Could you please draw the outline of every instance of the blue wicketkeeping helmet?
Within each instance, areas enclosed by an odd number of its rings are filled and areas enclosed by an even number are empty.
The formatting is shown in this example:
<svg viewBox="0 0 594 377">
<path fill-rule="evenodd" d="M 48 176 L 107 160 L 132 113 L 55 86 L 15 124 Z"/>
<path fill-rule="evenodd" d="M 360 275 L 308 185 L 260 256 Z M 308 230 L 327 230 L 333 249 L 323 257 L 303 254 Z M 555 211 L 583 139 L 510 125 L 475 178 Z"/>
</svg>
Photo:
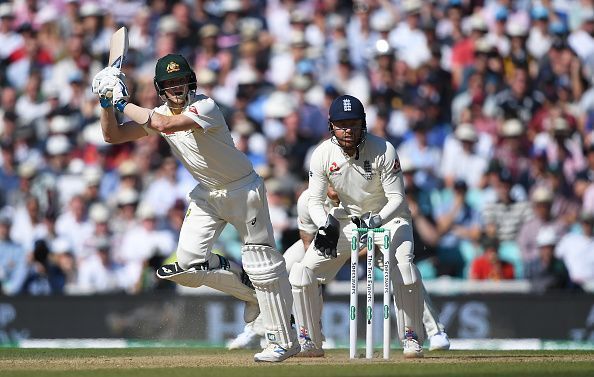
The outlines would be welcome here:
<svg viewBox="0 0 594 377">
<path fill-rule="evenodd" d="M 333 142 L 336 138 L 332 125 L 332 122 L 341 120 L 360 119 L 362 120 L 362 130 L 360 139 L 356 145 L 357 154 L 356 155 L 356 159 L 358 159 L 359 153 L 359 148 L 364 142 L 366 138 L 366 116 L 363 105 L 360 100 L 353 96 L 349 95 L 342 95 L 333 100 L 329 110 L 328 127 L 333 136 Z"/>
</svg>

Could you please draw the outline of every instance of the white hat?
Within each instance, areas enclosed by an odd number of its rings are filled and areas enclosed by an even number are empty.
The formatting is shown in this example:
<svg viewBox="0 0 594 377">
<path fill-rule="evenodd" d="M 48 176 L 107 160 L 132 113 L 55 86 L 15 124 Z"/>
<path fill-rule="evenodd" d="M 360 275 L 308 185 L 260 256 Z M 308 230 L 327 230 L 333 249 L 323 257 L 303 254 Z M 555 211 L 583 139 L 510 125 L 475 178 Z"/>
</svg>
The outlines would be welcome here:
<svg viewBox="0 0 594 377">
<path fill-rule="evenodd" d="M 100 121 L 98 121 L 88 124 L 83 128 L 82 134 L 83 140 L 87 143 L 94 145 L 98 147 L 106 147 L 111 145 L 104 140 L 103 135 L 101 128 Z"/>
<path fill-rule="evenodd" d="M 563 133 L 569 131 L 570 129 L 569 124 L 565 118 L 561 117 L 556 117 L 551 121 L 552 125 L 552 130 L 555 132 Z"/>
<path fill-rule="evenodd" d="M 264 105 L 264 113 L 266 117 L 271 118 L 283 118 L 287 116 L 293 112 L 295 108 L 294 98 L 287 93 L 279 91 L 276 91 L 271 94 L 267 100 Z"/>
<path fill-rule="evenodd" d="M 455 130 L 455 137 L 460 140 L 463 141 L 468 141 L 475 142 L 478 140 L 478 136 L 474 126 L 472 124 L 468 123 L 462 123 L 457 126 Z"/>
<path fill-rule="evenodd" d="M 482 16 L 481 16 L 477 14 L 472 16 L 471 16 L 469 20 L 469 26 L 471 31 L 481 31 L 485 32 L 489 30 L 487 24 Z"/>
<path fill-rule="evenodd" d="M 524 127 L 520 120 L 516 119 L 509 119 L 504 122 L 501 127 L 501 135 L 505 137 L 514 137 L 522 135 L 524 132 Z"/>
<path fill-rule="evenodd" d="M 138 202 L 139 196 L 137 191 L 133 189 L 125 189 L 120 191 L 117 195 L 117 204 L 120 205 L 126 205 L 135 204 Z"/>
<path fill-rule="evenodd" d="M 19 176 L 23 178 L 30 178 L 34 176 L 36 174 L 37 170 L 37 166 L 33 163 L 29 161 L 24 161 L 24 162 L 20 164 L 17 171 Z"/>
<path fill-rule="evenodd" d="M 237 83 L 240 85 L 244 85 L 253 84 L 258 82 L 258 76 L 255 70 L 251 68 L 247 67 L 244 67 L 237 70 Z"/>
<path fill-rule="evenodd" d="M 41 9 L 38 12 L 35 17 L 35 21 L 36 23 L 41 25 L 47 23 L 53 22 L 57 20 L 59 16 L 58 12 L 55 7 L 54 7 L 50 5 L 46 5 Z"/>
<path fill-rule="evenodd" d="M 60 237 L 56 239 L 51 243 L 51 247 L 52 253 L 56 254 L 60 254 L 67 253 L 71 251 L 71 245 L 69 241 L 65 238 Z"/>
<path fill-rule="evenodd" d="M 146 202 L 142 202 L 139 206 L 136 212 L 136 215 L 139 219 L 144 220 L 149 219 L 153 219 L 156 217 L 156 213 L 152 205 Z"/>
<path fill-rule="evenodd" d="M 70 132 L 75 128 L 71 118 L 67 116 L 61 115 L 57 115 L 52 117 L 49 123 L 49 128 L 51 132 L 56 133 L 66 133 Z"/>
<path fill-rule="evenodd" d="M 159 32 L 164 33 L 176 33 L 178 30 L 178 23 L 174 16 L 170 15 L 168 15 L 160 18 L 157 28 Z"/>
<path fill-rule="evenodd" d="M 419 0 L 405 0 L 403 3 L 403 8 L 406 13 L 414 13 L 420 11 L 422 4 L 423 3 Z"/>
<path fill-rule="evenodd" d="M 246 120 L 240 120 L 234 124 L 232 130 L 234 132 L 235 132 L 240 135 L 244 135 L 248 136 L 252 134 L 255 130 L 254 127 L 251 123 Z"/>
<path fill-rule="evenodd" d="M 531 200 L 536 203 L 552 202 L 553 200 L 553 193 L 551 189 L 545 186 L 538 186 L 533 191 L 531 196 Z"/>
<path fill-rule="evenodd" d="M 99 16 L 101 16 L 105 13 L 97 3 L 89 2 L 88 3 L 84 3 L 80 8 L 80 17 Z"/>
<path fill-rule="evenodd" d="M 202 86 L 212 85 L 216 83 L 217 77 L 216 73 L 212 70 L 207 68 L 201 68 L 201 69 L 197 71 L 196 76 L 197 81 L 197 85 Z"/>
<path fill-rule="evenodd" d="M 540 229 L 537 235 L 536 240 L 537 247 L 550 246 L 552 246 L 556 244 L 557 240 L 557 236 L 553 228 L 549 227 L 545 227 Z"/>
<path fill-rule="evenodd" d="M 89 214 L 89 218 L 96 223 L 105 223 L 109 220 L 110 216 L 110 213 L 108 208 L 104 205 L 99 203 L 95 203 L 90 207 Z"/>
<path fill-rule="evenodd" d="M 138 173 L 138 169 L 137 165 L 133 160 L 129 159 L 121 163 L 118 168 L 118 172 L 120 176 L 126 176 L 135 175 Z"/>
<path fill-rule="evenodd" d="M 410 159 L 406 157 L 400 157 L 400 164 L 402 172 L 405 173 L 411 172 L 416 170 L 416 167 L 413 161 L 413 160 Z"/>
<path fill-rule="evenodd" d="M 240 1 L 238 0 L 222 0 L 220 4 L 220 9 L 224 12 L 238 12 L 242 9 L 242 5 Z"/>
<path fill-rule="evenodd" d="M 305 33 L 301 31 L 295 31 L 291 33 L 291 37 L 290 42 L 291 46 L 301 46 L 306 47 L 308 44 L 305 35 Z"/>
<path fill-rule="evenodd" d="M 96 166 L 89 166 L 85 168 L 83 173 L 83 177 L 87 186 L 93 186 L 97 185 L 101 182 L 102 174 L 103 174 L 102 169 Z"/>
<path fill-rule="evenodd" d="M 9 3 L 2 3 L 4 4 L 0 4 L 0 18 L 14 17 L 14 14 L 12 5 Z"/>
<path fill-rule="evenodd" d="M 71 148 L 70 143 L 67 137 L 63 135 L 53 135 L 48 138 L 46 145 L 46 150 L 48 154 L 53 156 L 68 153 Z"/>
<path fill-rule="evenodd" d="M 372 15 L 370 20 L 370 24 L 371 28 L 377 31 L 384 32 L 391 31 L 394 26 L 394 21 L 391 15 L 387 12 L 377 12 Z"/>
<path fill-rule="evenodd" d="M 508 22 L 506 26 L 506 33 L 511 37 L 524 37 L 528 35 L 528 29 L 520 23 L 510 22 Z"/>
</svg>

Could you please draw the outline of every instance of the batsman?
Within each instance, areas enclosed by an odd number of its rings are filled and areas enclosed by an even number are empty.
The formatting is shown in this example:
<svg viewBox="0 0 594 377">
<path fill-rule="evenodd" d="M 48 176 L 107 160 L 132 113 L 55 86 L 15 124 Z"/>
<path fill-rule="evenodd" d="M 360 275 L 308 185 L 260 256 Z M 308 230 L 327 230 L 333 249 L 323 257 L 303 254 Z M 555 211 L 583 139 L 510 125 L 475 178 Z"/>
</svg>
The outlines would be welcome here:
<svg viewBox="0 0 594 377">
<path fill-rule="evenodd" d="M 410 214 L 405 197 L 403 178 L 395 149 L 387 140 L 366 133 L 366 115 L 362 103 L 354 96 L 344 95 L 334 99 L 329 109 L 329 127 L 332 137 L 319 145 L 312 153 L 309 176 L 309 213 L 317 228 L 315 238 L 301 261 L 293 264 L 289 277 L 292 287 L 295 318 L 302 350 L 308 350 L 313 354 L 321 354 L 322 336 L 320 325 L 322 298 L 319 293 L 318 280 L 331 281 L 350 256 L 350 242 L 352 231 L 355 227 L 370 228 L 382 227 L 390 230 L 392 237 L 390 251 L 398 263 L 391 270 L 392 283 L 397 309 L 398 336 L 402 343 L 405 358 L 423 357 L 423 289 L 420 272 L 413 262 L 413 239 Z M 325 205 L 329 183 L 337 191 L 343 211 L 327 211 Z"/>
<path fill-rule="evenodd" d="M 99 95 L 102 110 L 100 120 L 105 142 L 122 143 L 139 139 L 148 135 L 159 135 L 166 140 L 174 154 L 199 183 L 189 194 L 191 200 L 181 230 L 177 250 L 177 263 L 164 266 L 157 271 L 157 276 L 188 287 L 208 286 L 239 298 L 247 303 L 243 318 L 248 322 L 253 321 L 259 313 L 263 314 L 267 345 L 263 351 L 254 355 L 254 361 L 279 362 L 301 351 L 295 332 L 291 327 L 290 321 L 292 296 L 284 259 L 276 249 L 263 180 L 254 171 L 250 160 L 235 147 L 222 113 L 211 98 L 197 92 L 196 76 L 183 56 L 170 54 L 157 60 L 153 85 L 164 104 L 153 109 L 143 108 L 131 103 L 123 75 L 116 67 L 108 67 L 97 74 L 93 81 L 93 92 Z M 242 252 L 243 269 L 225 258 L 211 253 L 213 245 L 227 223 L 232 224 L 237 230 L 243 243 Z M 114 111 L 125 114 L 131 121 L 119 125 Z"/>
</svg>

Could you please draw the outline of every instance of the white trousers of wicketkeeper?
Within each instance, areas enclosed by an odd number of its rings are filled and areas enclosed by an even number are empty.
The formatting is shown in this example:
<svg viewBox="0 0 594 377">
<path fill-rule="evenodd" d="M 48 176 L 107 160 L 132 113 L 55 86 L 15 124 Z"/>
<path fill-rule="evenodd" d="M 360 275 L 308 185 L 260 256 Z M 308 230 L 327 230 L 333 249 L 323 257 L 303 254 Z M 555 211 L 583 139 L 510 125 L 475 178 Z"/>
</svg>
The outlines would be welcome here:
<svg viewBox="0 0 594 377">
<path fill-rule="evenodd" d="M 276 249 L 263 180 L 253 170 L 249 175 L 218 190 L 210 190 L 198 185 L 190 194 L 191 201 L 181 229 L 177 253 L 178 264 L 184 269 L 207 262 L 216 263 L 218 258 L 211 253 L 213 246 L 226 224 L 230 223 L 236 228 L 243 243 L 242 252 L 242 264 L 254 287 L 260 310 L 264 318 L 267 339 L 288 349 L 296 339 L 296 335 L 290 324 L 290 317 L 292 306 L 292 296 L 284 259 Z M 238 285 L 237 278 L 231 287 L 224 286 L 227 292 L 241 298 L 236 292 L 248 287 Z M 215 282 L 226 283 L 219 275 Z M 225 291 L 219 287 L 206 284 L 216 289 Z M 220 274 L 225 271 L 215 270 Z"/>
<path fill-rule="evenodd" d="M 423 323 L 425 330 L 425 335 L 429 338 L 441 332 L 445 332 L 445 327 L 439 320 L 439 316 L 432 303 L 429 295 L 423 285 L 423 298 L 424 302 L 423 315 Z M 306 251 L 302 240 L 298 240 L 286 250 L 283 256 L 285 259 L 287 271 L 290 272 L 294 264 L 302 261 L 305 255 Z M 376 250 L 376 264 L 381 269 L 383 268 L 379 264 L 379 260 L 381 256 Z"/>
<path fill-rule="evenodd" d="M 352 231 L 355 227 L 348 216 L 340 209 L 334 212 L 335 217 L 339 220 L 341 229 L 337 250 L 337 258 L 332 258 L 319 255 L 314 246 L 313 241 L 302 260 L 293 264 L 289 278 L 292 286 L 295 318 L 298 328 L 299 336 L 303 338 L 309 338 L 318 348 L 322 347 L 322 337 L 320 324 L 322 301 L 319 291 L 318 280 L 321 279 L 327 283 L 333 279 L 339 270 L 350 257 L 350 246 Z M 400 340 L 404 339 L 407 331 L 412 330 L 416 332 L 420 344 L 424 341 L 423 320 L 423 287 L 420 273 L 413 263 L 413 239 L 412 226 L 406 219 L 396 218 L 381 226 L 391 231 L 391 240 L 390 251 L 393 259 L 397 261 L 391 269 L 391 278 L 397 313 L 398 336 Z"/>
</svg>

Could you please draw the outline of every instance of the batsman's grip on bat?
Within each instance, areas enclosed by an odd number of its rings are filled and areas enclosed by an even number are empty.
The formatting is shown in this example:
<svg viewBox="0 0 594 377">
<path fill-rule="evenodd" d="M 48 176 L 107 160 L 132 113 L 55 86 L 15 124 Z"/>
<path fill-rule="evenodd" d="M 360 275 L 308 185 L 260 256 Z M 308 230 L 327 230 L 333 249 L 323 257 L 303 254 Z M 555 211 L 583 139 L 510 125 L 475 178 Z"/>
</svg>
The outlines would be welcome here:
<svg viewBox="0 0 594 377">
<path fill-rule="evenodd" d="M 123 82 L 125 75 L 116 67 L 106 67 L 95 75 L 92 82 L 92 92 L 100 97 L 101 107 L 110 107 L 112 103 L 111 99 L 115 86 L 118 85 L 119 81 Z"/>
</svg>

